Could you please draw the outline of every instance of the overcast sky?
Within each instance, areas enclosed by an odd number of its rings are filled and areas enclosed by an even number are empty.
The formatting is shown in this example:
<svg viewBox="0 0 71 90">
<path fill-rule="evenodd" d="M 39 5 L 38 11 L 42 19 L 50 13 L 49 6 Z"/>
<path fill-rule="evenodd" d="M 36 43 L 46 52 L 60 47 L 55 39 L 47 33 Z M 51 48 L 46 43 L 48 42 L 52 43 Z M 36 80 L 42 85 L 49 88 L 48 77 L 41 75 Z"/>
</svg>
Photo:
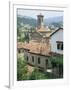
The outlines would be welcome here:
<svg viewBox="0 0 71 90">
<path fill-rule="evenodd" d="M 43 16 L 44 14 L 44 18 L 48 18 L 60 16 L 63 16 L 63 12 L 61 11 L 44 11 L 40 10 L 42 11 L 38 10 L 27 10 L 21 9 L 17 9 L 17 13 L 18 15 L 29 16 L 33 18 L 38 18 L 36 16 L 41 13 Z"/>
</svg>

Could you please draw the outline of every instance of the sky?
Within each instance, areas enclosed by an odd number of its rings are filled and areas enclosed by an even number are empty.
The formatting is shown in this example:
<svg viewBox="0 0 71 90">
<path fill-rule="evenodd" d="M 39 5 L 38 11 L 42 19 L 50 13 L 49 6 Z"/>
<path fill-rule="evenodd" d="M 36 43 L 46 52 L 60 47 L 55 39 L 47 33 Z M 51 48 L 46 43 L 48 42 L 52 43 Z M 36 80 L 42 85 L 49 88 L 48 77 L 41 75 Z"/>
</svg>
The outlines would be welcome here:
<svg viewBox="0 0 71 90">
<path fill-rule="evenodd" d="M 38 10 L 27 10 L 21 9 L 17 9 L 17 15 L 28 16 L 29 16 L 33 18 L 37 18 L 37 15 L 41 13 L 43 16 L 44 14 L 44 18 L 49 18 L 54 17 L 63 16 L 63 11 L 50 11 L 46 10 L 48 11 L 44 11 L 40 10 L 42 11 Z"/>
</svg>

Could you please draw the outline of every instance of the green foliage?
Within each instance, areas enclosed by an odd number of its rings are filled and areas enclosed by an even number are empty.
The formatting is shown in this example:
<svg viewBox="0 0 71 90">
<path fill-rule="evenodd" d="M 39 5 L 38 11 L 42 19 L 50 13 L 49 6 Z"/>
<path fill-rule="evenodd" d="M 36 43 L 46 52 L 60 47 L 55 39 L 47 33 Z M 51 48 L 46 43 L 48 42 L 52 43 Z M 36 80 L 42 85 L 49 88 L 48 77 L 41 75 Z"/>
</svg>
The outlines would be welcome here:
<svg viewBox="0 0 71 90">
<path fill-rule="evenodd" d="M 34 70 L 31 74 L 26 74 L 28 73 L 27 64 L 24 62 L 25 61 L 20 58 L 18 58 L 17 63 L 17 79 L 18 81 L 23 80 L 34 80 L 47 79 L 48 77 L 46 74 L 40 71 L 36 68 Z"/>
<path fill-rule="evenodd" d="M 58 64 L 64 65 L 63 64 L 63 55 L 52 55 L 50 58 L 51 62 Z"/>
<path fill-rule="evenodd" d="M 31 17 L 32 18 L 28 17 L 25 17 L 17 16 L 17 23 L 18 27 L 19 27 L 23 26 L 20 24 L 23 23 L 23 25 L 27 25 L 31 26 L 36 27 L 36 19 L 35 19 Z"/>
<path fill-rule="evenodd" d="M 34 70 L 31 75 L 29 79 L 32 80 L 37 80 L 44 79 L 48 79 L 48 76 L 44 73 L 38 70 L 39 69 L 34 69 Z"/>
<path fill-rule="evenodd" d="M 22 34 L 23 33 L 18 31 L 18 34 L 17 34 L 19 38 L 18 41 L 21 42 L 25 42 L 23 41 L 29 42 L 29 33 L 27 32 L 22 35 Z"/>
<path fill-rule="evenodd" d="M 30 73 L 28 75 L 28 69 L 27 64 L 24 60 L 24 57 L 19 57 L 17 61 L 17 79 L 18 81 L 23 80 L 38 80 L 42 79 L 40 80 L 45 79 L 51 79 L 55 78 L 53 79 L 57 78 L 62 77 L 60 76 L 59 77 L 54 75 L 54 74 L 41 71 L 36 67 L 36 69 L 34 66 L 34 70 Z M 63 71 L 63 56 L 53 56 L 51 57 L 50 58 L 50 59 L 54 64 L 55 67 L 55 63 L 57 65 L 59 64 L 58 69 L 59 67 L 59 75 L 61 75 L 62 75 Z M 56 66 L 56 67 L 57 67 L 57 66 Z"/>
<path fill-rule="evenodd" d="M 23 34 L 25 35 L 24 40 L 25 41 L 29 42 L 29 33 L 28 32 Z"/>
<path fill-rule="evenodd" d="M 62 78 L 63 76 L 63 55 L 52 55 L 50 58 L 52 64 L 52 68 L 57 68 L 57 70 L 58 76 L 53 77 L 56 78 L 54 77 Z"/>
<path fill-rule="evenodd" d="M 26 72 L 27 74 L 27 70 L 26 63 L 22 60 L 20 59 L 22 58 L 18 58 L 17 63 L 17 80 L 23 80 L 27 79 Z"/>
</svg>

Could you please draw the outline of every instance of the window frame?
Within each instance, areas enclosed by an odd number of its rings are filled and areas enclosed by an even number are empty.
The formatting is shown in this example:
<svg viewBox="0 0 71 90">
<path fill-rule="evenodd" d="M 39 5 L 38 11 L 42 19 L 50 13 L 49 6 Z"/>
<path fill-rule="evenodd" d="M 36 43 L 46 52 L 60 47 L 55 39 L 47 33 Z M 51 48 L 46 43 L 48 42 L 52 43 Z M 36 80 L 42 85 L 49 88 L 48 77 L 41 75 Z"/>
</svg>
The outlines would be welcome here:
<svg viewBox="0 0 71 90">
<path fill-rule="evenodd" d="M 41 61 L 39 56 L 38 59 L 38 64 L 41 64 Z"/>
<path fill-rule="evenodd" d="M 57 50 L 63 50 L 63 42 L 61 41 L 56 41 L 57 45 Z"/>
<path fill-rule="evenodd" d="M 26 57 L 27 63 L 29 59 L 27 55 Z"/>
<path fill-rule="evenodd" d="M 34 56 L 32 56 L 32 61 L 34 64 Z"/>
</svg>

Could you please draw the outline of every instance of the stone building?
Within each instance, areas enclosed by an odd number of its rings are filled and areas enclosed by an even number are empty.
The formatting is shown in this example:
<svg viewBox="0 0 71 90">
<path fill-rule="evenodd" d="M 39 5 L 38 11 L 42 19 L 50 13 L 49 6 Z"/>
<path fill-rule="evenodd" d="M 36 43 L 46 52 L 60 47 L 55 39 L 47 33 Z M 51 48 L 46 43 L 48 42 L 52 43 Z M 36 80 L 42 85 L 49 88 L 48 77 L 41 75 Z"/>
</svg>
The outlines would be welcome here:
<svg viewBox="0 0 71 90">
<path fill-rule="evenodd" d="M 44 16 L 40 14 L 41 15 L 37 15 L 37 27 L 36 31 L 32 33 L 31 40 L 30 39 L 29 43 L 25 43 L 24 46 L 24 56 L 27 63 L 34 66 L 39 68 L 42 69 L 46 70 L 46 69 L 51 67 L 51 63 L 49 59 L 50 46 L 49 37 L 52 32 L 48 29 L 48 31 L 44 26 L 43 18 Z"/>
<path fill-rule="evenodd" d="M 28 64 L 39 68 L 45 71 L 47 71 L 48 68 L 49 70 L 52 66 L 52 64 L 49 58 L 51 57 L 51 56 L 50 52 L 59 54 L 63 54 L 63 49 L 62 51 L 63 47 L 62 44 L 63 46 L 63 28 L 60 28 L 53 32 L 48 28 L 48 29 L 45 28 L 44 23 L 43 17 L 45 17 L 41 14 L 39 15 L 37 15 L 37 27 L 36 31 L 32 32 L 31 38 L 30 41 L 23 44 L 20 46 L 18 43 L 18 53 L 20 50 L 24 52 L 24 56 L 25 60 Z M 58 47 L 59 49 L 56 48 Z M 61 51 L 60 49 L 61 47 Z"/>
</svg>

